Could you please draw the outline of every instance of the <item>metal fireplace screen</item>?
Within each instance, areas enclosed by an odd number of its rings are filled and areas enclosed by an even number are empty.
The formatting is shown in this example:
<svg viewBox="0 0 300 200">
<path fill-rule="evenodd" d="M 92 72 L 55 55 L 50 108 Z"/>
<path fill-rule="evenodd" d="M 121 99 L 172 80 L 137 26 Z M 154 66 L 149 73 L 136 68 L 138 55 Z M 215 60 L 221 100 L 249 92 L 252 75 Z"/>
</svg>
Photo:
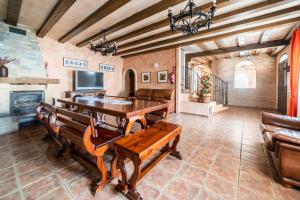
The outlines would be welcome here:
<svg viewBox="0 0 300 200">
<path fill-rule="evenodd" d="M 44 101 L 44 92 L 42 91 L 14 91 L 10 93 L 10 114 L 13 115 L 20 115 L 31 114 L 36 112 L 36 109 L 40 101 Z"/>
</svg>

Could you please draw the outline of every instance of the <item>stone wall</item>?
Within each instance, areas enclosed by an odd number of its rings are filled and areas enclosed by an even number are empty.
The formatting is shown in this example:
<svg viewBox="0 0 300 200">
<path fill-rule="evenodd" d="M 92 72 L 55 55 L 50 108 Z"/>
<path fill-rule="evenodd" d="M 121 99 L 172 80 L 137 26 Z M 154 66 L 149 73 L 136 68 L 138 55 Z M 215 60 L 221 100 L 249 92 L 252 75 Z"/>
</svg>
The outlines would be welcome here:
<svg viewBox="0 0 300 200">
<path fill-rule="evenodd" d="M 46 77 L 46 72 L 44 66 L 43 60 L 37 39 L 36 38 L 35 33 L 30 30 L 20 26 L 21 29 L 26 30 L 26 36 L 10 32 L 9 31 L 9 26 L 3 22 L 0 22 L 0 57 L 2 58 L 7 56 L 17 59 L 19 63 L 11 63 L 6 65 L 9 69 L 9 77 Z"/>
<path fill-rule="evenodd" d="M 234 87 L 234 76 L 235 66 L 240 62 L 245 60 L 245 58 L 234 57 L 229 59 L 224 59 L 216 60 L 212 62 L 212 71 L 213 73 L 229 83 L 228 94 L 228 101 L 229 105 L 236 106 L 240 106 L 260 108 L 264 108 L 277 109 L 277 86 L 276 59 L 266 54 L 261 54 L 257 56 L 251 56 L 251 60 L 256 66 L 256 88 L 250 89 L 242 89 Z"/>
</svg>

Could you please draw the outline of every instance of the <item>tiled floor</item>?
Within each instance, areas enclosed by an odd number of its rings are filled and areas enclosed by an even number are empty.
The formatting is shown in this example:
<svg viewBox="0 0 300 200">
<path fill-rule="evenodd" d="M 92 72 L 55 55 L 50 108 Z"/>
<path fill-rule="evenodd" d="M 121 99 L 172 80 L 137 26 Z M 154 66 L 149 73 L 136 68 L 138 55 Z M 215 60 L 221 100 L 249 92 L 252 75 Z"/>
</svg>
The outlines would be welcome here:
<svg viewBox="0 0 300 200">
<path fill-rule="evenodd" d="M 237 199 L 246 200 L 300 200 L 300 190 L 286 188 L 278 183 L 273 165 L 268 154 L 266 156 L 263 146 L 263 141 L 259 130 L 260 114 L 261 110 L 231 107 L 229 110 L 215 115 L 209 119 L 201 117 L 186 115 L 169 115 L 169 121 L 179 123 L 184 127 L 179 147 L 184 159 L 180 161 L 169 156 L 164 160 L 146 176 L 138 188 L 145 200 L 156 199 L 170 200 L 174 199 L 183 200 L 190 200 L 194 199 L 207 200 Z M 39 199 L 43 200 L 56 199 L 60 200 L 69 199 L 125 199 L 122 195 L 112 190 L 116 180 L 93 198 L 89 190 L 94 180 L 85 169 L 72 159 L 64 160 L 58 160 L 53 157 L 56 147 L 52 141 L 40 141 L 46 133 L 44 128 L 40 126 L 22 129 L 19 133 L 0 137 L 0 199 Z"/>
</svg>

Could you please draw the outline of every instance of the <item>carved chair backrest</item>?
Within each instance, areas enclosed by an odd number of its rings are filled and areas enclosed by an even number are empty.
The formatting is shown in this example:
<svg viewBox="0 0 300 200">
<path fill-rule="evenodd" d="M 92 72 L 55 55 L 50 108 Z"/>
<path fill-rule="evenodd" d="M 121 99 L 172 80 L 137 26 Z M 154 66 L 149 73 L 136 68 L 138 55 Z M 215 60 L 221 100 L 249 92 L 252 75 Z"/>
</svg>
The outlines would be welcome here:
<svg viewBox="0 0 300 200">
<path fill-rule="evenodd" d="M 76 131 L 82 132 L 83 135 L 84 133 L 88 127 L 90 127 L 92 132 L 92 137 L 97 137 L 94 127 L 95 127 L 95 122 L 94 118 L 90 115 L 88 116 L 63 109 L 57 108 L 53 114 L 51 115 L 49 123 L 50 124 L 52 129 L 58 134 L 60 128 L 62 132 L 65 129 L 72 129 Z"/>
<path fill-rule="evenodd" d="M 36 113 L 38 119 L 40 120 L 44 120 L 45 123 L 46 121 L 47 123 L 48 119 L 45 119 L 45 117 L 51 115 L 49 114 L 55 110 L 55 106 L 52 105 L 45 102 L 40 102 L 40 103 L 37 108 Z"/>
</svg>

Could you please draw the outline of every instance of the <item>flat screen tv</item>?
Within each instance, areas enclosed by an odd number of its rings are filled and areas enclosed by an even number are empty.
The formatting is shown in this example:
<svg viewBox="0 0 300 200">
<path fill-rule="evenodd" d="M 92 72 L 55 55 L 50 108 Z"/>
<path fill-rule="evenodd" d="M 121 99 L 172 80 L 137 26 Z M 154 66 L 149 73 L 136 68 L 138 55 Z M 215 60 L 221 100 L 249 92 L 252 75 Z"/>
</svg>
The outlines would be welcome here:
<svg viewBox="0 0 300 200">
<path fill-rule="evenodd" d="M 103 72 L 99 72 L 81 71 L 75 71 L 75 90 L 92 90 L 103 89 L 103 78 L 104 80 Z"/>
</svg>

